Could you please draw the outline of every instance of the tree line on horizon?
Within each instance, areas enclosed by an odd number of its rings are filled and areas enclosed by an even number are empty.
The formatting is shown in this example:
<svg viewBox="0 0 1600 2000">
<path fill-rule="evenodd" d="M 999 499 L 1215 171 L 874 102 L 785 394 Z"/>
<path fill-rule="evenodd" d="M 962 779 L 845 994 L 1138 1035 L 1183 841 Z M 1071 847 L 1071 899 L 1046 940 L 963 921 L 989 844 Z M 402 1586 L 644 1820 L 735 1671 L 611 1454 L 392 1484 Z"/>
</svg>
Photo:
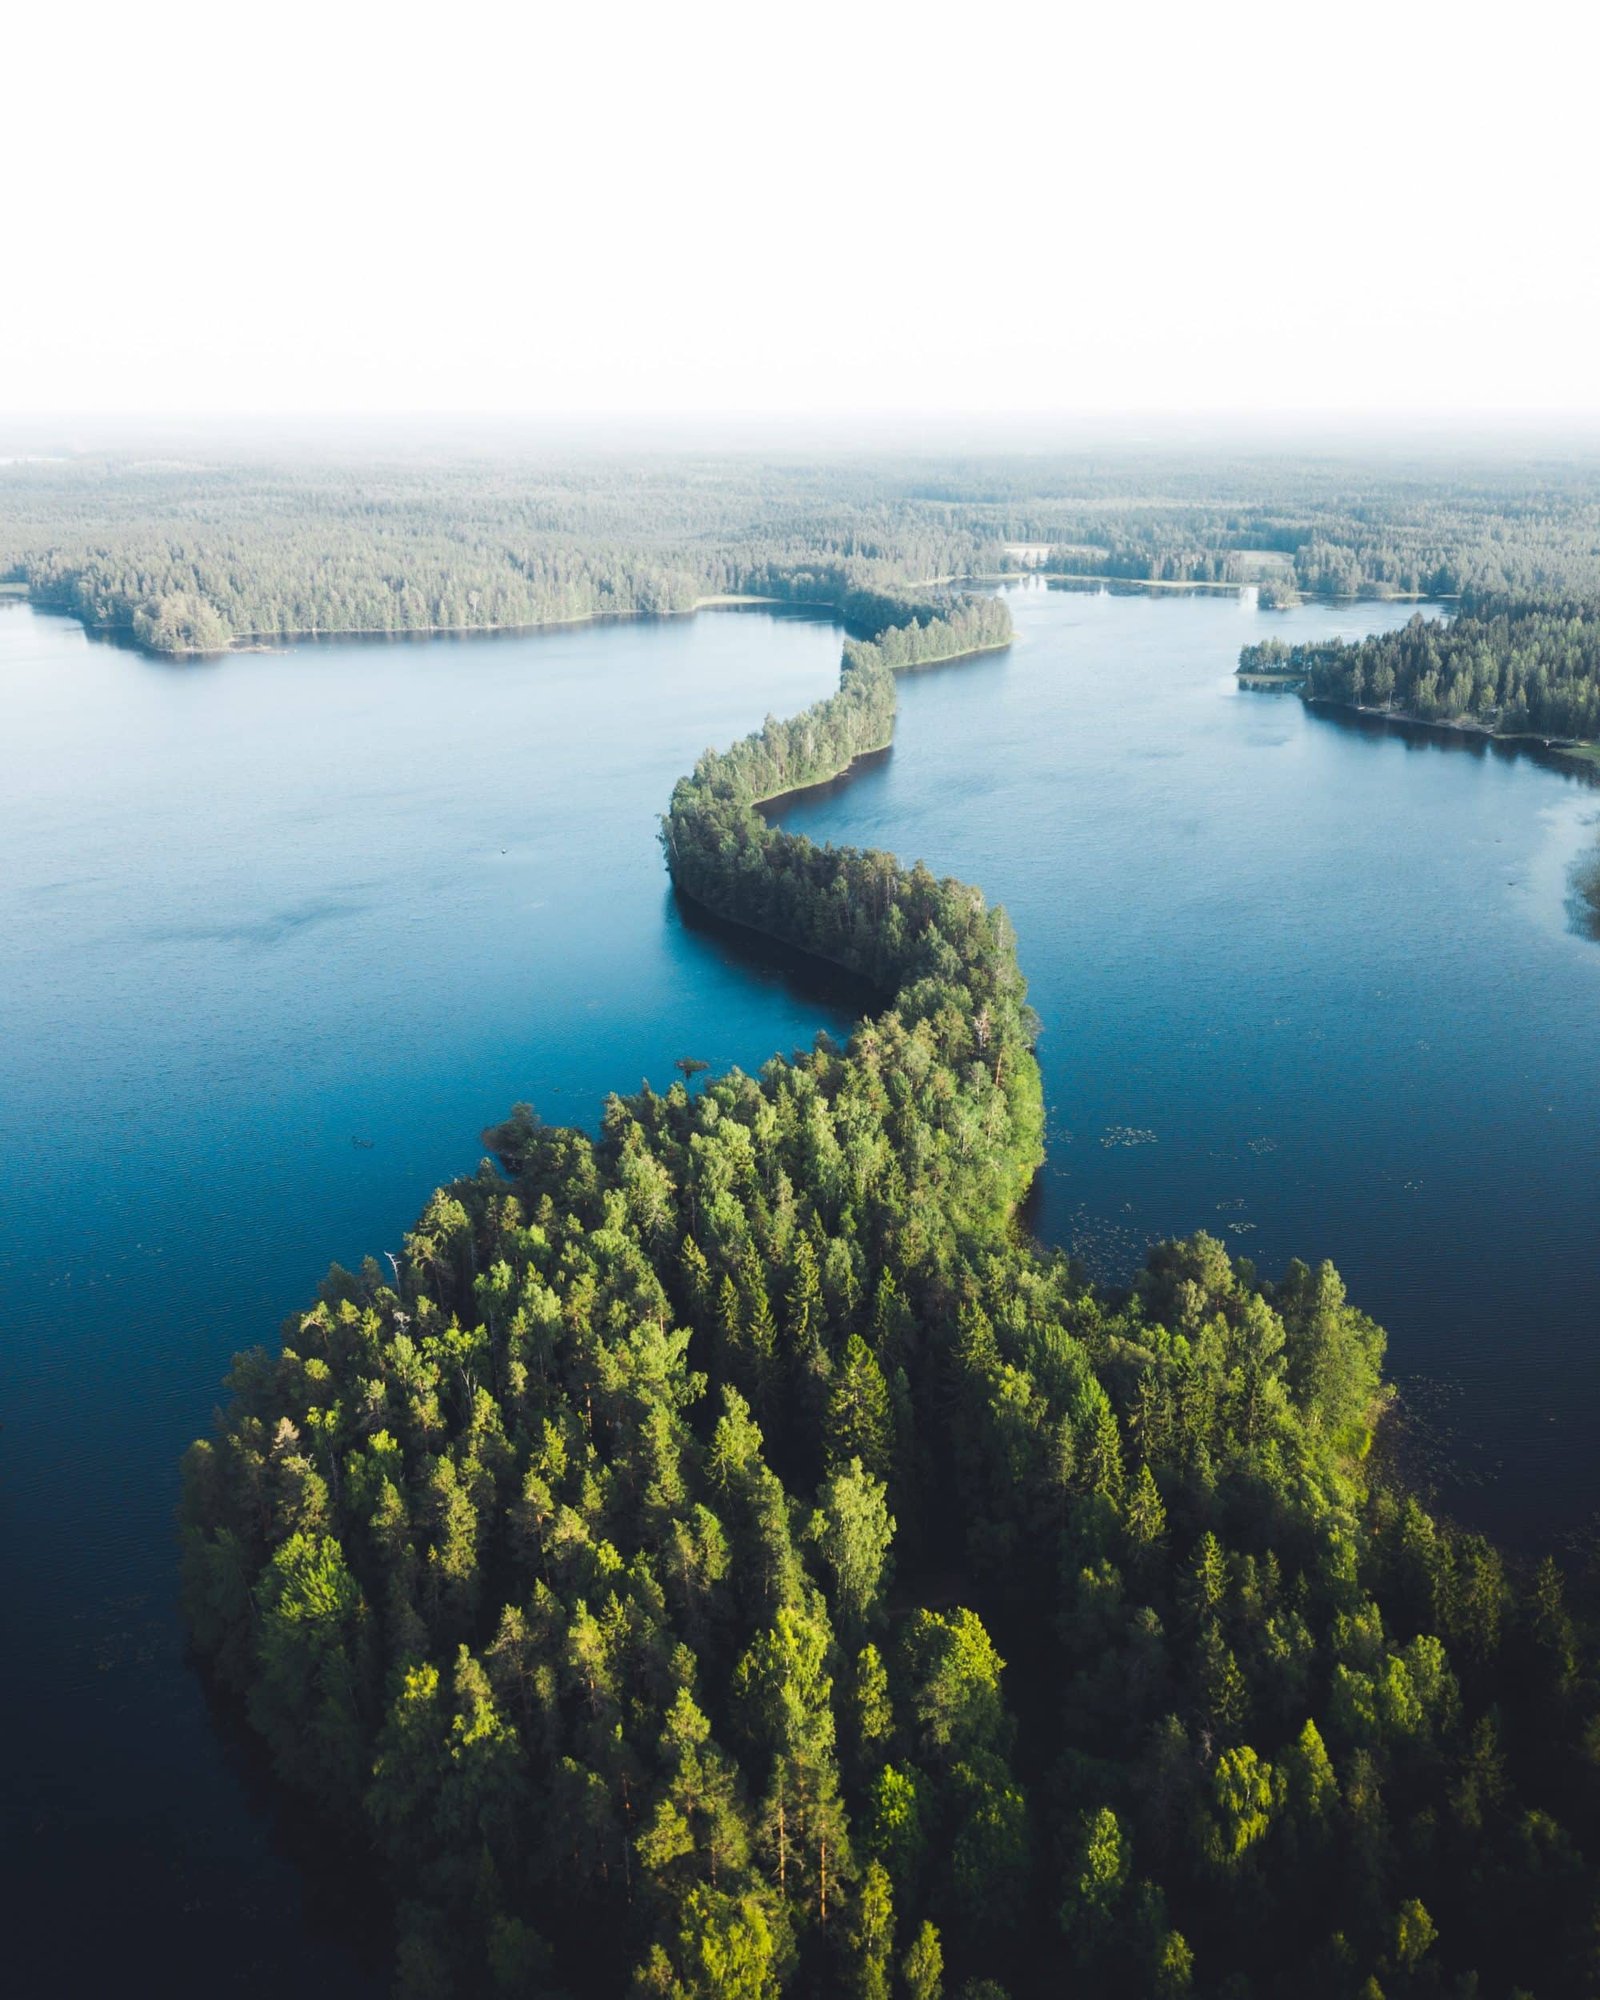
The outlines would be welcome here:
<svg viewBox="0 0 1600 2000">
<path fill-rule="evenodd" d="M 1209 456 L 1156 452 L 763 457 L 755 453 L 599 455 L 405 453 L 382 456 L 92 456 L 0 466 L 0 580 L 24 584 L 36 600 L 162 652 L 209 651 L 306 635 L 512 628 L 602 616 L 682 612 L 706 595 L 750 593 L 831 604 L 852 593 L 897 595 L 1011 571 L 1017 543 L 1035 544 L 1047 575 L 1259 585 L 1268 604 L 1299 596 L 1508 595 L 1548 600 L 1600 594 L 1600 465 L 1460 458 L 1392 464 L 1310 455 Z"/>
</svg>

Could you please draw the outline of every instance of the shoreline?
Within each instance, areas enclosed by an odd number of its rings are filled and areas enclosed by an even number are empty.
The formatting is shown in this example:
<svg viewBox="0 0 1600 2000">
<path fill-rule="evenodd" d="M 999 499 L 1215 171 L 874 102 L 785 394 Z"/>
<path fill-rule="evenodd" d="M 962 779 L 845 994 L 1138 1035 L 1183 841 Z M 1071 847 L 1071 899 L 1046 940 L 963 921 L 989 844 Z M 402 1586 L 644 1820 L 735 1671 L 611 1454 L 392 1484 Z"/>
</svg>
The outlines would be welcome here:
<svg viewBox="0 0 1600 2000">
<path fill-rule="evenodd" d="M 837 975 L 860 986 L 862 999 L 881 1010 L 893 1001 L 893 993 L 880 988 L 857 968 L 814 947 L 795 944 L 773 932 L 723 912 L 673 880 L 672 893 L 699 921 L 734 933 L 742 940 L 752 940 L 794 962 L 824 969 L 828 975 Z M 818 780 L 818 784 L 832 784 L 848 776 L 858 758 L 832 779 Z M 863 1011 L 852 1026 L 851 1033 L 872 1015 Z M 794 788 L 796 793 L 814 788 L 805 786 Z M 865 757 L 880 753 L 864 752 L 859 755 Z M 774 797 L 792 796 L 788 792 Z"/>
<path fill-rule="evenodd" d="M 1600 772 L 1600 741 L 1545 735 L 1537 730 L 1503 731 L 1469 717 L 1444 718 L 1428 717 L 1390 707 L 1379 707 L 1306 692 L 1306 673 L 1236 670 L 1233 677 L 1239 689 L 1258 692 L 1296 691 L 1307 708 L 1407 726 L 1542 753 L 1576 768 Z"/>
<path fill-rule="evenodd" d="M 150 658 L 167 660 L 222 659 L 234 654 L 286 652 L 295 645 L 360 640 L 404 641 L 453 636 L 511 636 L 622 620 L 688 618 L 705 609 L 776 607 L 818 614 L 841 626 L 846 621 L 834 602 L 741 593 L 716 593 L 698 598 L 690 605 L 661 610 L 630 608 L 599 610 L 567 617 L 501 623 L 333 628 L 299 628 L 286 632 L 240 632 L 223 647 L 157 647 L 137 637 L 130 623 L 90 623 L 75 606 L 32 596 L 25 585 L 0 586 L 0 602 L 25 603 L 40 613 L 74 619 L 90 634 L 122 643 Z"/>
<path fill-rule="evenodd" d="M 752 799 L 750 805 L 767 818 L 766 808 L 778 805 L 782 802 L 800 798 L 809 792 L 840 784 L 856 772 L 858 767 L 872 760 L 882 759 L 893 747 L 893 729 L 882 743 L 867 746 L 853 754 L 849 761 L 831 773 Z"/>
<path fill-rule="evenodd" d="M 1225 580 L 1132 578 L 1109 575 L 1056 572 L 1038 568 L 975 575 L 970 581 L 1005 582 L 1043 581 L 1050 588 L 1085 586 L 1158 591 L 1206 591 L 1242 594 L 1248 590 L 1258 590 L 1273 579 Z M 1407 592 L 1359 592 L 1351 594 L 1298 590 L 1296 604 L 1352 605 L 1366 603 L 1425 603 L 1454 601 L 1455 593 Z M 1293 609 L 1294 605 L 1264 608 L 1269 609 Z"/>
<path fill-rule="evenodd" d="M 781 801 L 798 797 L 809 791 L 838 783 L 847 778 L 864 762 L 881 757 L 893 747 L 893 723 L 883 742 L 866 746 L 852 755 L 848 762 L 832 772 L 751 800 L 751 805 L 758 810 Z M 913 674 L 928 668 L 952 665 L 1008 649 L 1014 641 L 1009 638 L 890 668 L 895 675 Z"/>
<path fill-rule="evenodd" d="M 126 645 L 150 658 L 168 660 L 221 659 L 233 654 L 284 652 L 296 644 L 329 643 L 355 639 L 396 641 L 455 636 L 511 636 L 629 619 L 686 618 L 706 609 L 775 607 L 828 616 L 837 624 L 847 623 L 839 606 L 832 601 L 735 592 L 706 594 L 685 606 L 653 611 L 635 607 L 591 611 L 567 617 L 496 623 L 336 628 L 309 627 L 282 632 L 250 631 L 235 633 L 224 647 L 157 647 L 137 637 L 130 623 L 91 623 L 76 606 L 33 596 L 25 583 L 0 584 L 0 602 L 26 603 L 38 612 L 76 619 L 87 633 Z M 1103 575 L 1071 575 L 1028 569 L 922 579 L 900 587 L 911 591 L 952 584 L 997 585 L 1042 581 L 1050 588 L 1126 589 L 1132 591 L 1242 593 L 1259 587 L 1257 583 L 1128 578 Z M 1447 601 L 1427 594 L 1394 592 L 1383 596 L 1302 594 L 1301 602 L 1337 604 Z M 965 653 L 915 663 L 919 668 L 969 656 Z"/>
<path fill-rule="evenodd" d="M 1359 716 L 1370 720 L 1391 721 L 1417 728 L 1545 753 L 1587 770 L 1600 770 L 1600 744 L 1586 740 L 1546 736 L 1536 731 L 1503 732 L 1471 719 L 1426 718 L 1407 711 L 1382 708 L 1304 693 L 1302 688 L 1301 699 L 1308 708 Z M 1241 685 L 1266 684 L 1265 676 L 1235 675 Z M 1270 684 L 1288 686 L 1302 680 L 1302 676 L 1289 676 Z"/>
</svg>

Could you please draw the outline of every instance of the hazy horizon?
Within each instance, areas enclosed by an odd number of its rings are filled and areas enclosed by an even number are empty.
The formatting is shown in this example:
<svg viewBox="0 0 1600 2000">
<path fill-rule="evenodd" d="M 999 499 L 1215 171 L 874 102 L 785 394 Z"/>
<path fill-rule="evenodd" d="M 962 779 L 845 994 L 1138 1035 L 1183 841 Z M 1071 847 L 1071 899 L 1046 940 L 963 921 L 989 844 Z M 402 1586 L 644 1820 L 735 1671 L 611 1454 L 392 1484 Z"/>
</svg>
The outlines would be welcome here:
<svg viewBox="0 0 1600 2000">
<path fill-rule="evenodd" d="M 1519 411 L 1224 412 L 1192 409 L 1112 412 L 1041 411 L 874 413 L 840 410 L 803 416 L 782 412 L 583 412 L 560 415 L 525 411 L 261 412 L 242 411 L 0 413 L 0 460 L 174 451 L 257 457 L 300 451 L 318 454 L 685 454 L 849 457 L 965 455 L 1048 457 L 1103 451 L 1132 455 L 1230 454 L 1244 456 L 1312 455 L 1329 459 L 1414 456 L 1422 458 L 1587 457 L 1600 452 L 1600 410 L 1543 413 Z"/>
<path fill-rule="evenodd" d="M 1543 426 L 1600 421 L 1592 338 L 1600 297 L 1589 241 L 1589 83 L 1600 29 L 1541 3 L 1522 10 L 1514 37 L 1431 3 L 1403 11 L 1358 0 L 1332 21 L 1238 0 L 1217 9 L 1078 17 L 1025 0 L 990 34 L 941 35 L 937 19 L 902 3 L 750 11 L 710 0 L 685 15 L 627 6 L 589 18 L 463 1 L 444 36 L 389 10 L 288 0 L 269 15 L 162 0 L 136 12 L 84 0 L 15 22 L 0 174 L 26 195 L 7 218 L 0 405 L 22 415 L 241 411 L 263 417 L 440 411 L 734 422 L 760 411 L 815 425 L 856 413 L 916 427 L 929 411 L 1008 424 L 1016 411 L 1173 411 L 1370 422 L 1377 412 L 1447 425 L 1464 410 Z"/>
</svg>

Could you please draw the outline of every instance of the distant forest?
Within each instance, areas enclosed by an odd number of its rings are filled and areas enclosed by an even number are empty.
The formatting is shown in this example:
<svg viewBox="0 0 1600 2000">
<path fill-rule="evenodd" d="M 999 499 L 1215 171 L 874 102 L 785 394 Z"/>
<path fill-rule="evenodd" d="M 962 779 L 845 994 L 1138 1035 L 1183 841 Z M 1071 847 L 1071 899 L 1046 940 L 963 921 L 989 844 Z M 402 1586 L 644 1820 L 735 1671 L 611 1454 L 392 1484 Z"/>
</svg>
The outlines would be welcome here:
<svg viewBox="0 0 1600 2000">
<path fill-rule="evenodd" d="M 25 584 L 35 600 L 165 651 L 212 650 L 306 634 L 510 627 L 617 614 L 688 611 L 702 597 L 731 593 L 826 601 L 1003 574 L 1022 564 L 1051 575 L 1259 585 L 1267 603 L 1314 595 L 1468 594 L 1550 598 L 1600 595 L 1600 467 L 1496 461 L 1367 466 L 1353 458 L 1205 460 L 1177 455 L 819 458 L 742 455 L 522 456 L 334 459 L 86 457 L 0 466 L 0 580 Z M 861 629 L 880 628 L 868 602 Z"/>
</svg>

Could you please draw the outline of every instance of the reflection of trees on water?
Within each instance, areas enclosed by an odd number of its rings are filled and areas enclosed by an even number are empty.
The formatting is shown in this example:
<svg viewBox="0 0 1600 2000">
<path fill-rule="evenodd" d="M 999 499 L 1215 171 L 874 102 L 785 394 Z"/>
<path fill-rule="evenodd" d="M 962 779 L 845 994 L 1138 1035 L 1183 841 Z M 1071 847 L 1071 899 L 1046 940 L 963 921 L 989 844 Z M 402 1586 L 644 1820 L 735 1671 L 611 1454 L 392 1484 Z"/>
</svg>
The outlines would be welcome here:
<svg viewBox="0 0 1600 2000">
<path fill-rule="evenodd" d="M 1567 907 L 1573 929 L 1584 936 L 1600 942 L 1600 847 L 1591 849 L 1574 862 L 1570 871 Z"/>
</svg>

